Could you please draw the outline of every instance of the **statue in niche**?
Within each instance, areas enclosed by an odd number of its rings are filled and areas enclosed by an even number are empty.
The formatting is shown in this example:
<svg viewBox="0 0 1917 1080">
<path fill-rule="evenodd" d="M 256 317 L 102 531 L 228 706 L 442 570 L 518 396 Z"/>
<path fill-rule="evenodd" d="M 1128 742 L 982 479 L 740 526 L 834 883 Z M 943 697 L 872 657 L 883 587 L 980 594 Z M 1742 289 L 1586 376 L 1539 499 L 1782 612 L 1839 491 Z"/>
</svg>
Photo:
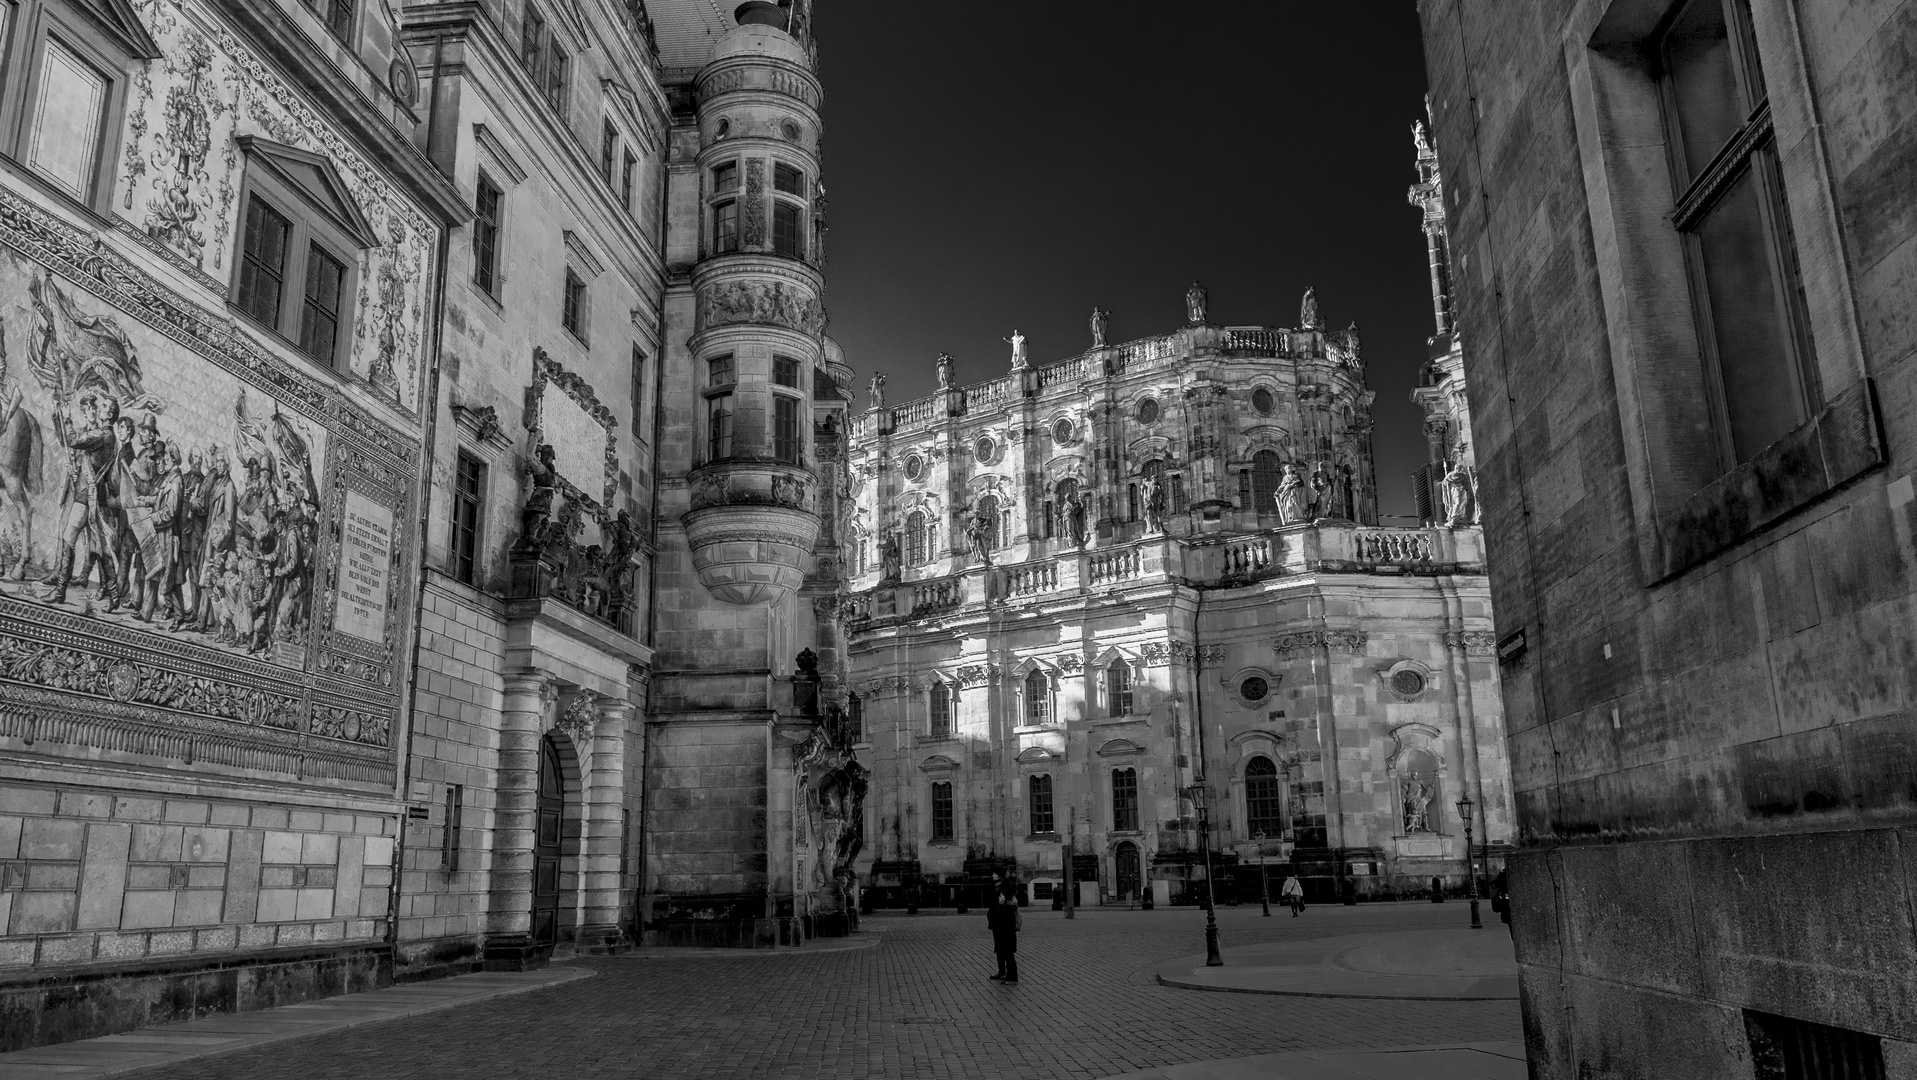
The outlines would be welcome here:
<svg viewBox="0 0 1917 1080">
<path fill-rule="evenodd" d="M 1442 480 L 1442 490 L 1447 525 L 1454 528 L 1461 527 L 1474 520 L 1472 480 L 1465 462 L 1462 444 Z"/>
<path fill-rule="evenodd" d="M 1164 499 L 1160 483 L 1154 475 L 1147 474 L 1140 482 L 1140 491 L 1143 515 L 1147 533 L 1159 533 L 1164 531 Z"/>
<path fill-rule="evenodd" d="M 1089 323 L 1093 341 L 1093 348 L 1105 348 L 1108 344 L 1108 337 L 1110 313 L 1101 307 L 1095 306 L 1091 314 Z"/>
<path fill-rule="evenodd" d="M 1307 488 L 1301 469 L 1296 463 L 1287 463 L 1283 468 L 1281 479 L 1275 494 L 1275 501 L 1281 524 L 1286 525 L 1302 523 L 1308 519 L 1313 500 L 1307 498 Z"/>
<path fill-rule="evenodd" d="M 900 580 L 902 568 L 902 558 L 899 538 L 895 532 L 886 536 L 881 547 L 882 583 L 895 583 Z"/>
<path fill-rule="evenodd" d="M 1188 289 L 1185 298 L 1188 322 L 1194 325 L 1203 324 L 1206 320 L 1208 292 L 1200 282 L 1194 281 Z"/>
<path fill-rule="evenodd" d="M 1314 288 L 1307 286 L 1301 306 L 1300 327 L 1304 329 L 1324 329 Z"/>
<path fill-rule="evenodd" d="M 555 465 L 556 451 L 551 445 L 541 442 L 535 449 L 533 462 L 527 465 L 526 470 L 529 480 L 529 492 L 521 510 L 521 532 L 518 544 L 523 549 L 534 549 L 541 545 L 554 509 L 558 479 Z"/>
<path fill-rule="evenodd" d="M 953 366 L 956 359 L 946 352 L 940 352 L 935 363 L 939 390 L 950 390 L 953 385 Z"/>
<path fill-rule="evenodd" d="M 1428 808 L 1433 796 L 1433 789 L 1426 781 L 1414 773 L 1402 782 L 1401 792 L 1404 832 L 1409 833 L 1429 832 Z"/>
<path fill-rule="evenodd" d="M 1028 361 L 1026 349 L 1026 337 L 1015 328 L 1010 337 L 1000 339 L 1012 344 L 1012 369 L 1017 370 L 1028 367 Z"/>
<path fill-rule="evenodd" d="M 1067 490 L 1061 503 L 1060 512 L 1065 532 L 1077 546 L 1083 547 L 1087 541 L 1087 508 L 1076 484 L 1072 484 Z"/>
<path fill-rule="evenodd" d="M 869 407 L 873 410 L 883 410 L 885 406 L 883 387 L 887 376 L 881 372 L 873 375 L 869 384 Z"/>
<path fill-rule="evenodd" d="M 977 504 L 969 513 L 965 526 L 967 535 L 973 551 L 989 562 L 998 529 L 997 511 Z"/>
</svg>

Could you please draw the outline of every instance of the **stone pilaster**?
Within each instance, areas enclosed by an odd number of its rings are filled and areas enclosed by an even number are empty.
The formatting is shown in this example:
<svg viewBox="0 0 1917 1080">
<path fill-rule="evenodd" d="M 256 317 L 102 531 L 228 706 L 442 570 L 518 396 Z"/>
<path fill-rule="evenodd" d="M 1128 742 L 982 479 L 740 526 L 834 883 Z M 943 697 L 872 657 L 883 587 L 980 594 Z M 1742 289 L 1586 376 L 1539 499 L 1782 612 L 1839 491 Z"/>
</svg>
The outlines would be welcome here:
<svg viewBox="0 0 1917 1080">
<path fill-rule="evenodd" d="M 557 695 L 557 683 L 549 673 L 530 669 L 506 678 L 501 721 L 491 875 L 492 884 L 485 963 L 487 970 L 521 970 L 542 964 L 550 953 L 550 945 L 535 944 L 530 935 L 538 788 L 539 742 L 546 727 L 546 717 Z"/>
<path fill-rule="evenodd" d="M 579 733 L 585 775 L 580 868 L 581 912 L 578 946 L 585 951 L 619 951 L 631 946 L 626 934 L 619 925 L 621 845 L 626 841 L 621 814 L 625 803 L 625 767 L 627 723 L 633 706 L 624 701 L 602 697 L 596 702 L 597 722 L 590 733 Z"/>
</svg>

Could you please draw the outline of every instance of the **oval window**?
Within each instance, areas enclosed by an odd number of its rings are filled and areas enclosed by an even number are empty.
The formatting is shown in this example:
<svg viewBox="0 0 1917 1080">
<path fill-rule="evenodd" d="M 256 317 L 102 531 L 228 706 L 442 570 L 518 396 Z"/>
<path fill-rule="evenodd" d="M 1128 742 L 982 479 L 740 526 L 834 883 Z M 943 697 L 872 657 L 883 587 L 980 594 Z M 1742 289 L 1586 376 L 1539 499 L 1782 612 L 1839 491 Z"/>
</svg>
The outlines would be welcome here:
<svg viewBox="0 0 1917 1080">
<path fill-rule="evenodd" d="M 1261 387 L 1254 390 L 1251 400 L 1254 408 L 1260 415 L 1268 415 L 1273 411 L 1275 403 L 1274 397 L 1269 389 Z"/>
<path fill-rule="evenodd" d="M 1139 404 L 1137 411 L 1137 418 L 1140 423 L 1147 424 L 1155 423 L 1160 414 L 1160 408 L 1156 400 L 1148 398 Z"/>
<path fill-rule="evenodd" d="M 1263 677 L 1251 676 L 1242 681 L 1240 688 L 1240 697 L 1249 702 L 1262 702 L 1267 696 L 1269 692 L 1269 687 L 1267 682 Z"/>
<path fill-rule="evenodd" d="M 1071 442 L 1074 435 L 1074 428 L 1072 422 L 1067 419 L 1059 419 L 1053 426 L 1053 436 L 1056 443 L 1063 445 Z"/>
<path fill-rule="evenodd" d="M 715 139 L 720 140 L 727 138 L 730 132 L 730 124 L 729 119 L 721 119 L 718 123 L 715 130 Z"/>
<path fill-rule="evenodd" d="M 782 132 L 787 141 L 798 142 L 801 136 L 801 130 L 797 124 L 789 120 L 782 123 Z"/>
<path fill-rule="evenodd" d="M 908 457 L 904 465 L 905 476 L 910 480 L 918 480 L 924 472 L 924 460 L 916 455 Z"/>
<path fill-rule="evenodd" d="M 990 437 L 980 437 L 975 444 L 975 456 L 982 464 L 990 464 L 995 461 L 997 454 L 997 446 Z"/>
<path fill-rule="evenodd" d="M 1425 678 L 1420 672 L 1407 668 L 1394 673 L 1391 677 L 1391 687 L 1397 694 L 1408 697 L 1421 693 L 1425 687 Z"/>
</svg>

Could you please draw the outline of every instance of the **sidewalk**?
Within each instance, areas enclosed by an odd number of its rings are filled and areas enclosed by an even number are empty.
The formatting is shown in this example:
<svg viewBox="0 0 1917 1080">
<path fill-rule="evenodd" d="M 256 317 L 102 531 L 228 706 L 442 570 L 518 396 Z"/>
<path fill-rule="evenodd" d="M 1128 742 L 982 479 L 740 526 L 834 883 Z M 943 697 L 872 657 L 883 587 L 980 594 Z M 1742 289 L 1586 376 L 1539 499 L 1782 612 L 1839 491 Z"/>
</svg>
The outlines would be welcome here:
<svg viewBox="0 0 1917 1080">
<path fill-rule="evenodd" d="M 1195 990 L 1330 997 L 1446 1000 L 1515 1000 L 1518 996 L 1517 970 L 1511 940 L 1503 931 L 1457 929 L 1365 934 L 1234 947 L 1226 953 L 1224 967 L 1206 967 L 1201 953 L 1158 964 L 1151 971 L 1158 984 Z"/>
<path fill-rule="evenodd" d="M 258 1047 L 279 1041 L 416 1015 L 561 984 L 592 975 L 587 969 L 550 967 L 534 971 L 476 973 L 268 1009 L 237 1013 L 223 1013 L 190 1022 L 138 1029 L 125 1033 L 0 1054 L 0 1080 L 89 1080 Z"/>
<path fill-rule="evenodd" d="M 1123 1074 L 1106 1080 L 1414 1080 L 1527 1080 L 1528 1068 L 1522 1043 L 1482 1043 L 1363 1051 L 1315 1051 L 1200 1062 Z"/>
</svg>

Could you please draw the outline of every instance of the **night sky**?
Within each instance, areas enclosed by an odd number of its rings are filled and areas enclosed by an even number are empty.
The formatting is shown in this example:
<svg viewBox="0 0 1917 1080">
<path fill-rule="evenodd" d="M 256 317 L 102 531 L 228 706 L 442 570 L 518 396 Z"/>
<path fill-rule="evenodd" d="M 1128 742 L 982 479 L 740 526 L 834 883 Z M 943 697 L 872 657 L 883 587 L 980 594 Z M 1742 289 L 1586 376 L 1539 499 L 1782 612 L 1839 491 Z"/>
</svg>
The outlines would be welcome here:
<svg viewBox="0 0 1917 1080">
<path fill-rule="evenodd" d="M 1095 303 L 1111 310 L 1114 343 L 1172 331 L 1183 323 L 1183 292 L 1195 277 L 1207 286 L 1215 324 L 1296 326 L 1303 289 L 1315 285 L 1328 327 L 1359 323 L 1372 390 L 1381 513 L 1414 514 L 1408 473 L 1425 460 L 1420 411 L 1408 401 L 1432 328 L 1421 215 L 1405 198 L 1416 176 L 1410 124 L 1423 115 L 1424 73 L 1415 6 L 1402 0 L 1263 4 L 1093 5 L 1041 0 L 912 5 L 891 0 L 818 0 L 816 21 L 825 88 L 828 326 L 858 374 L 859 409 L 870 372 L 885 371 L 890 405 L 931 393 L 936 353 L 953 353 L 961 385 L 1008 371 L 1012 329 L 1023 330 L 1034 365 L 1060 360 L 1090 346 L 1087 318 Z"/>
</svg>

